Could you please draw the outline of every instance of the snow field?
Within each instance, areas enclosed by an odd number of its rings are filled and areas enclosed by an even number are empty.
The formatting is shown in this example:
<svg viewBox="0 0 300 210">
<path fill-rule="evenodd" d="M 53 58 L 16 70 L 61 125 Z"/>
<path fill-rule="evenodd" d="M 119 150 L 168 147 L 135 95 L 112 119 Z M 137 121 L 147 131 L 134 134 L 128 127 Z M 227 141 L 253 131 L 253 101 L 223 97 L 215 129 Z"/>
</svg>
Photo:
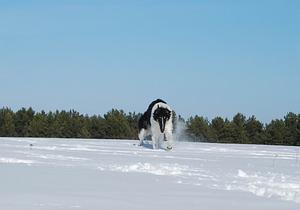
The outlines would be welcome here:
<svg viewBox="0 0 300 210">
<path fill-rule="evenodd" d="M 173 151 L 157 150 L 152 150 L 150 144 L 143 147 L 136 146 L 137 141 L 129 140 L 95 140 L 16 138 L 0 138 L 0 192 L 0 203 L 1 209 L 118 209 L 153 209 L 154 202 L 157 208 L 176 209 L 186 208 L 193 209 L 222 209 L 242 208 L 247 209 L 300 209 L 300 173 L 299 148 L 295 147 L 255 145 L 212 144 L 201 143 L 177 142 Z"/>
</svg>

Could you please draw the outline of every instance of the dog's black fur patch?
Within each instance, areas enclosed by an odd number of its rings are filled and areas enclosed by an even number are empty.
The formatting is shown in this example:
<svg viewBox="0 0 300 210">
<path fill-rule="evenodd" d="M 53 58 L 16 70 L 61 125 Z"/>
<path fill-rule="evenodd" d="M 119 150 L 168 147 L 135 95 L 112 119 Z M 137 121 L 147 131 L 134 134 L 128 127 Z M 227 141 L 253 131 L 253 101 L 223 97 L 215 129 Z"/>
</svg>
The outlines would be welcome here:
<svg viewBox="0 0 300 210">
<path fill-rule="evenodd" d="M 170 119 L 171 115 L 171 111 L 165 108 L 161 107 L 158 108 L 154 111 L 153 116 L 154 120 L 158 122 L 160 127 L 161 132 L 163 133 L 165 129 L 166 121 Z"/>
</svg>

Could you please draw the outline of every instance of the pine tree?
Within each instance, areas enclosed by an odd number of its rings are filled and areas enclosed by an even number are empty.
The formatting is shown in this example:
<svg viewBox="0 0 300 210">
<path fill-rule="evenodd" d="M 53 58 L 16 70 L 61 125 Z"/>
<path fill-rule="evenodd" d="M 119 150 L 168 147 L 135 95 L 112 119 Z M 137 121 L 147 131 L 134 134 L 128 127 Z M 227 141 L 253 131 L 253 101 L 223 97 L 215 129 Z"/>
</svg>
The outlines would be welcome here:
<svg viewBox="0 0 300 210">
<path fill-rule="evenodd" d="M 256 119 L 255 116 L 252 116 L 246 121 L 245 126 L 246 134 L 249 140 L 249 143 L 258 144 L 264 143 L 265 139 L 264 130 L 263 124 Z"/>
<path fill-rule="evenodd" d="M 195 141 L 208 141 L 206 142 L 212 141 L 211 134 L 209 127 L 209 121 L 206 119 L 202 117 L 200 117 L 196 115 L 195 117 L 191 117 L 187 122 L 187 130 L 190 135 L 192 135 L 192 139 L 193 137 Z"/>
<path fill-rule="evenodd" d="M 126 117 L 126 118 L 130 127 L 131 133 L 130 131 L 131 135 L 130 133 L 130 139 L 137 139 L 138 137 L 138 121 L 141 115 L 142 114 L 137 114 L 134 112 L 129 112 L 128 116 L 127 114 Z"/>
<path fill-rule="evenodd" d="M 299 142 L 300 132 L 299 124 L 300 124 L 299 120 L 300 120 L 296 114 L 290 112 L 284 117 L 284 121 L 286 130 L 285 137 L 285 141 L 284 143 L 288 145 L 297 145 L 297 142 Z"/>
<path fill-rule="evenodd" d="M 131 133 L 131 129 L 129 124 L 126 118 L 124 111 L 120 110 L 112 109 L 111 111 L 104 115 L 105 120 L 106 124 L 106 138 L 115 138 L 126 139 L 130 138 Z"/>
<path fill-rule="evenodd" d="M 106 134 L 105 135 L 106 126 L 104 118 L 103 118 L 100 116 L 99 116 L 93 115 L 95 116 L 90 117 L 87 123 L 88 123 L 87 127 L 90 134 L 91 138 L 100 139 L 105 138 Z"/>
<path fill-rule="evenodd" d="M 21 110 L 17 111 L 14 118 L 16 133 L 16 135 L 20 137 L 24 137 L 28 131 L 28 127 L 33 118 L 35 113 L 32 109 L 31 107 L 28 109 L 22 108 Z"/>
<path fill-rule="evenodd" d="M 26 136 L 31 137 L 48 137 L 49 135 L 49 128 L 47 118 L 47 116 L 43 110 L 41 113 L 37 113 L 34 117 L 32 121 L 30 123 L 28 127 L 28 128 Z"/>
<path fill-rule="evenodd" d="M 231 122 L 226 118 L 225 118 L 224 122 L 224 126 L 222 131 L 221 134 L 219 141 L 219 142 L 224 143 L 236 143 L 235 133 L 236 131 L 233 127 Z"/>
<path fill-rule="evenodd" d="M 266 144 L 271 144 L 288 145 L 285 143 L 287 143 L 285 139 L 286 133 L 286 129 L 284 121 L 276 119 L 277 120 L 272 120 L 271 123 L 266 126 L 266 133 L 267 137 L 265 142 L 263 143 Z"/>
<path fill-rule="evenodd" d="M 215 139 L 216 142 L 220 142 L 222 138 L 224 130 L 225 124 L 224 119 L 220 117 L 215 117 L 217 118 L 212 119 L 210 127 L 212 134 L 212 138 Z"/>
<path fill-rule="evenodd" d="M 85 117 L 78 112 L 74 110 L 71 110 L 69 113 L 69 128 L 71 135 L 70 137 L 73 138 L 89 138 L 90 135 L 87 128 L 85 121 Z"/>
<path fill-rule="evenodd" d="M 243 114 L 239 113 L 233 117 L 232 123 L 231 123 L 234 130 L 233 135 L 234 143 L 249 143 L 249 139 L 247 137 L 245 129 L 246 118 Z"/>
<path fill-rule="evenodd" d="M 7 108 L 4 108 L 0 110 L 0 136 L 7 137 L 11 137 L 16 135 L 15 128 L 14 119 L 14 115 L 13 111 Z"/>
</svg>

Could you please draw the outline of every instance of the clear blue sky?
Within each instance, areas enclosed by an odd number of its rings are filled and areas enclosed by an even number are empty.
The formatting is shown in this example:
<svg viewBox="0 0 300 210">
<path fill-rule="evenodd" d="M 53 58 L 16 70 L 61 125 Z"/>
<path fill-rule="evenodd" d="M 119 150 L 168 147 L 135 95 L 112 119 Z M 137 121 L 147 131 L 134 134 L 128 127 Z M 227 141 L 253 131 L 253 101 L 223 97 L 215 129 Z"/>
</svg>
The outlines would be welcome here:
<svg viewBox="0 0 300 210">
<path fill-rule="evenodd" d="M 218 116 L 231 118 L 236 112 L 242 112 L 247 116 L 254 115 L 265 123 L 274 118 L 281 118 L 290 111 L 300 114 L 300 1 L 290 0 L 208 1 L 145 1 L 141 0 L 131 1 L 80 1 L 76 0 L 30 1 L 18 1 L 0 0 L 0 106 L 8 106 L 15 110 L 30 106 L 37 110 L 75 109 L 82 113 L 102 115 L 112 108 L 143 112 L 151 101 L 157 98 L 165 99 L 178 113 L 186 117 L 196 114 L 210 118 Z"/>
</svg>

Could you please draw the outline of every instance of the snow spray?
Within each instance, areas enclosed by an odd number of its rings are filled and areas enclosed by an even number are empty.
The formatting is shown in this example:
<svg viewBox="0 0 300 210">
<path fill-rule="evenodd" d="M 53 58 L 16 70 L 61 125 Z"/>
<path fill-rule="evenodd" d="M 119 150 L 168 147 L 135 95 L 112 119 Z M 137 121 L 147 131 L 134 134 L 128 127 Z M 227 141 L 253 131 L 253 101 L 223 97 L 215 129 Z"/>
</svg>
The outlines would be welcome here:
<svg viewBox="0 0 300 210">
<path fill-rule="evenodd" d="M 174 134 L 174 140 L 177 141 L 190 141 L 191 139 L 187 133 L 186 130 L 187 130 L 185 121 L 182 119 L 180 119 L 176 118 L 174 122 L 174 131 L 173 136 Z"/>
</svg>

